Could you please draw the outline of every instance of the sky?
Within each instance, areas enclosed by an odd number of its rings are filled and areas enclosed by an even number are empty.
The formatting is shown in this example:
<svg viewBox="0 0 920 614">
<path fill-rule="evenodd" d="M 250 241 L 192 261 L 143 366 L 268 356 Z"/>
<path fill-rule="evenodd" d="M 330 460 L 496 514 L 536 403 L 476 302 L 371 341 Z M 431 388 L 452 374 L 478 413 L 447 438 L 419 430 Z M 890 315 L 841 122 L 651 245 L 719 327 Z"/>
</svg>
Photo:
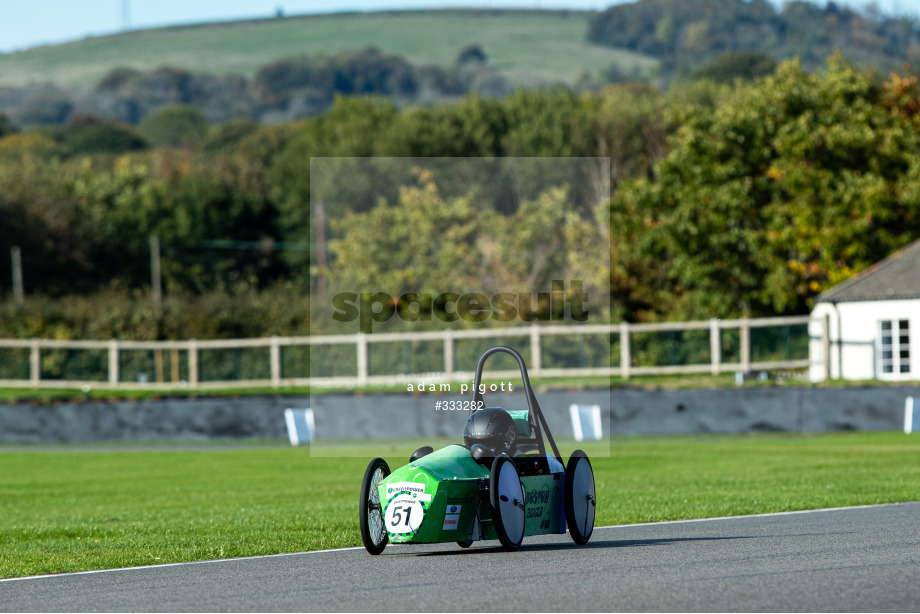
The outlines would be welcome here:
<svg viewBox="0 0 920 614">
<path fill-rule="evenodd" d="M 44 44 L 53 44 L 119 32 L 126 28 L 147 28 L 214 21 L 273 17 L 280 8 L 287 15 L 336 12 L 460 7 L 527 8 L 559 8 L 601 10 L 612 4 L 619 4 L 630 0 L 0 0 L 0 53 L 20 50 Z M 920 16 L 920 0 L 876 0 L 883 13 Z M 837 0 L 837 4 L 859 9 L 867 4 L 866 0 Z"/>
</svg>

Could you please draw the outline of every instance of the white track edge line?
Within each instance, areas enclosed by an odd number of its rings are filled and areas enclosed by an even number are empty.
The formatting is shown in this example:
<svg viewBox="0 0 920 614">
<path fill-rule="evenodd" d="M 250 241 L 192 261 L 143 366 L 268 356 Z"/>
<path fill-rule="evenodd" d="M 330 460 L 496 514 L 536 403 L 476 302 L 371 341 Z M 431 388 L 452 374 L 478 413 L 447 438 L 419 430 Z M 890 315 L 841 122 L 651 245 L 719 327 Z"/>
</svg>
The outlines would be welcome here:
<svg viewBox="0 0 920 614">
<path fill-rule="evenodd" d="M 357 546 L 333 549 L 282 553 L 266 555 L 258 555 L 228 558 L 156 564 L 85 571 L 45 574 L 13 578 L 0 578 L 0 583 L 25 580 L 108 573 L 115 572 L 141 570 L 155 568 L 175 567 L 241 561 L 257 559 L 275 558 L 306 555 L 332 553 L 353 550 L 363 550 L 364 546 Z"/>
<path fill-rule="evenodd" d="M 698 523 L 721 520 L 725 520 L 744 519 L 807 514 L 877 508 L 897 506 L 913 502 L 893 502 L 895 503 L 872 504 L 826 508 L 788 511 L 780 512 L 754 514 L 678 520 L 603 526 L 594 528 L 594 530 L 605 529 L 620 529 L 633 527 L 656 526 L 673 524 Z"/>
<path fill-rule="evenodd" d="M 38 579 L 141 570 L 156 568 L 175 567 L 241 561 L 268 558 L 274 558 L 342 552 L 356 550 L 364 550 L 363 546 L 265 555 L 168 563 L 85 571 L 37 575 L 13 578 L 0 579 L 0 583 Z M 908 502 L 838 507 L 755 514 L 654 522 L 601 526 L 593 530 L 618 529 L 625 529 L 635 527 L 655 526 L 728 520 L 758 518 L 778 516 L 796 515 L 898 506 Z"/>
</svg>

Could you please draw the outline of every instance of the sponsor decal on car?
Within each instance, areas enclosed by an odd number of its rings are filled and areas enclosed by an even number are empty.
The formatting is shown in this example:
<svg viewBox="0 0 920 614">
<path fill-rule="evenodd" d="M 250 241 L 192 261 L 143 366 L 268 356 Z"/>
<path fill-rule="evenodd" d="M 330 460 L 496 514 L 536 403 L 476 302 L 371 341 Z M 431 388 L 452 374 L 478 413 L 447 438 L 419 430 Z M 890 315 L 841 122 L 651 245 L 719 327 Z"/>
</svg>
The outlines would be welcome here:
<svg viewBox="0 0 920 614">
<path fill-rule="evenodd" d="M 544 485 L 541 490 L 534 490 L 527 492 L 525 496 L 526 518 L 540 518 L 544 515 L 544 511 L 548 509 L 547 505 L 550 500 L 550 489 L 548 485 Z M 541 529 L 543 523 L 541 522 Z"/>
<path fill-rule="evenodd" d="M 459 525 L 459 514 L 446 514 L 444 520 L 442 530 L 456 530 Z"/>
<path fill-rule="evenodd" d="M 549 502 L 550 491 L 548 485 L 546 485 L 540 490 L 527 492 L 525 498 L 525 505 L 538 504 L 545 504 Z"/>
<path fill-rule="evenodd" d="M 431 495 L 425 493 L 426 485 L 412 482 L 398 482 L 386 485 L 387 493 L 387 500 L 404 493 L 410 495 L 419 501 L 426 502 L 431 502 Z"/>
<path fill-rule="evenodd" d="M 446 513 L 449 514 L 458 514 L 461 512 L 462 506 L 460 505 L 448 505 L 446 509 Z"/>
</svg>

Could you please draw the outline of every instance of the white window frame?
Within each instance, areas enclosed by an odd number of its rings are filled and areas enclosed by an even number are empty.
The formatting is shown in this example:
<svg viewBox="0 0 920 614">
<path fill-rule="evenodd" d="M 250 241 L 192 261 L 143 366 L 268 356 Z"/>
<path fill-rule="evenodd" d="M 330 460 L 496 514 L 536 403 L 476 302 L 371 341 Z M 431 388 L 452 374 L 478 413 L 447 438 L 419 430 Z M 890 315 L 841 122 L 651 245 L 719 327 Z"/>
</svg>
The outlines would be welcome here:
<svg viewBox="0 0 920 614">
<path fill-rule="evenodd" d="M 911 359 L 913 358 L 910 345 L 911 329 L 911 321 L 907 318 L 891 318 L 878 321 L 878 360 L 878 373 L 882 379 L 909 379 L 912 371 Z"/>
</svg>

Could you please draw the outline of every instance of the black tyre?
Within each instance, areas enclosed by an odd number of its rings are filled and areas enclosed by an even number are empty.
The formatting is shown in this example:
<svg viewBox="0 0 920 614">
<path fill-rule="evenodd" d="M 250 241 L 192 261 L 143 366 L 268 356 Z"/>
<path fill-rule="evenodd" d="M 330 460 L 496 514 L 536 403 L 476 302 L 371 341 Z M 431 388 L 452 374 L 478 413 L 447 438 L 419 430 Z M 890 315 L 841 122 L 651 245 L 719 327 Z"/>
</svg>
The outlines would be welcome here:
<svg viewBox="0 0 920 614">
<path fill-rule="evenodd" d="M 513 550 L 519 547 L 523 539 L 526 516 L 524 504 L 525 498 L 525 493 L 513 460 L 507 455 L 503 454 L 495 458 L 491 468 L 490 481 L 490 503 L 494 528 L 503 547 L 508 550 Z"/>
<path fill-rule="evenodd" d="M 370 554 L 379 555 L 384 549 L 388 542 L 388 535 L 384 523 L 382 506 L 379 497 L 378 484 L 391 473 L 386 462 L 380 458 L 376 458 L 369 463 L 364 476 L 361 490 L 359 508 L 359 523 L 363 545 Z"/>
<path fill-rule="evenodd" d="M 567 525 L 572 538 L 575 543 L 580 545 L 587 544 L 593 532 L 596 508 L 595 487 L 593 469 L 587 456 L 582 450 L 576 450 L 571 456 L 565 470 L 564 501 Z"/>
<path fill-rule="evenodd" d="M 459 547 L 464 548 L 470 548 L 473 542 L 471 541 L 458 541 L 457 543 Z"/>
</svg>

